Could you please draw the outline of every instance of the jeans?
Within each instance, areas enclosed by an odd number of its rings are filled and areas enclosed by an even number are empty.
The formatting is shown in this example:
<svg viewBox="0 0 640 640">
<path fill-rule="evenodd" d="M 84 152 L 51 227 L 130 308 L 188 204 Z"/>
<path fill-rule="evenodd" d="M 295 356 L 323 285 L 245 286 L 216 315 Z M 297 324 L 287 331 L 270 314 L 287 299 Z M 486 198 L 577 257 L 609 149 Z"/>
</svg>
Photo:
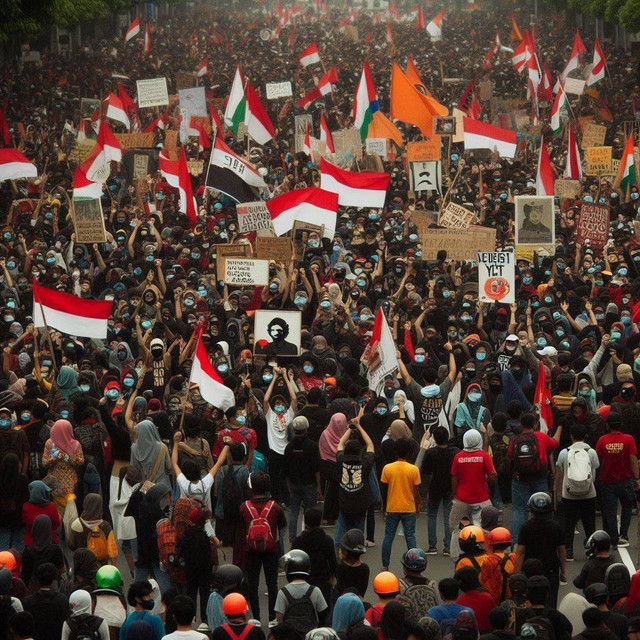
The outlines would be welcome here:
<svg viewBox="0 0 640 640">
<path fill-rule="evenodd" d="M 578 521 L 581 519 L 585 533 L 585 541 L 588 540 L 595 530 L 596 524 L 596 497 L 585 499 L 568 499 L 562 498 L 562 502 L 564 514 L 563 520 L 564 524 L 564 528 L 565 544 L 567 555 L 573 556 L 573 546 L 574 532 Z"/>
<path fill-rule="evenodd" d="M 503 508 L 503 502 L 500 489 L 499 483 L 497 481 L 489 485 L 490 500 L 493 506 L 501 511 Z"/>
<path fill-rule="evenodd" d="M 548 492 L 548 482 L 546 477 L 523 479 L 514 478 L 512 482 L 512 524 L 511 528 L 513 543 L 517 543 L 520 528 L 528 516 L 528 502 L 531 496 L 537 492 Z"/>
<path fill-rule="evenodd" d="M 153 577 L 157 582 L 161 593 L 163 593 L 172 586 L 167 573 L 160 568 L 159 564 L 154 562 L 153 565 Z M 136 566 L 134 575 L 135 581 L 139 581 L 148 579 L 149 573 L 146 568 Z"/>
<path fill-rule="evenodd" d="M 355 529 L 359 529 L 364 532 L 365 518 L 366 512 L 358 513 L 345 513 L 340 510 L 335 527 L 335 542 L 336 548 L 340 544 L 342 537 L 348 530 Z"/>
<path fill-rule="evenodd" d="M 0 527 L 0 549 L 4 550 L 7 549 L 14 548 L 21 552 L 24 550 L 24 536 L 25 528 L 24 524 L 21 523 L 14 526 L 9 525 Z"/>
<path fill-rule="evenodd" d="M 442 496 L 435 495 L 430 492 L 428 496 L 427 506 L 428 512 L 428 534 L 429 546 L 433 547 L 437 546 L 437 517 L 440 504 L 442 502 L 444 533 L 444 546 L 449 547 L 451 536 L 451 532 L 449 524 L 449 520 L 452 504 L 452 494 L 446 494 Z"/>
<path fill-rule="evenodd" d="M 401 522 L 408 550 L 416 547 L 416 539 L 415 535 L 416 521 L 416 513 L 388 513 L 386 514 L 385 527 L 385 534 L 382 546 L 382 563 L 383 567 L 389 567 L 392 543 L 397 531 L 398 524 Z"/>
<path fill-rule="evenodd" d="M 278 564 L 279 556 L 277 552 L 248 552 L 246 555 L 246 567 L 249 590 L 249 601 L 253 618 L 260 620 L 260 614 L 259 581 L 261 568 L 264 568 L 265 578 L 268 594 L 269 621 L 275 619 L 275 606 L 278 589 Z"/>
<path fill-rule="evenodd" d="M 317 506 L 317 490 L 315 484 L 307 485 L 301 485 L 291 484 L 289 488 L 290 499 L 289 542 L 292 543 L 297 534 L 297 524 L 301 505 L 304 505 L 305 510 Z"/>
<path fill-rule="evenodd" d="M 617 544 L 619 537 L 628 538 L 629 527 L 631 522 L 632 510 L 636 503 L 633 485 L 633 481 L 630 479 L 622 482 L 610 484 L 601 484 L 601 505 L 604 530 L 610 535 L 612 544 Z M 620 501 L 621 507 L 620 529 L 618 533 L 617 518 L 617 512 L 618 500 Z"/>
</svg>

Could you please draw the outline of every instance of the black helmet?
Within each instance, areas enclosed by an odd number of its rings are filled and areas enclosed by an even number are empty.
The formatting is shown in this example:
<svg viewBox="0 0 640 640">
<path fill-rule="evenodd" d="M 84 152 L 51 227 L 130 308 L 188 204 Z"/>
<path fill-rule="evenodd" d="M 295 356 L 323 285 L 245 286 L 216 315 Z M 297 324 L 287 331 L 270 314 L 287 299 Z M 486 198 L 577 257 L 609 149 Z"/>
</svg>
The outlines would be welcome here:
<svg viewBox="0 0 640 640">
<path fill-rule="evenodd" d="M 408 550 L 403 554 L 401 562 L 403 566 L 412 571 L 422 572 L 427 568 L 427 559 L 424 550 L 420 548 L 413 548 Z"/>
<path fill-rule="evenodd" d="M 605 580 L 609 593 L 611 602 L 616 602 L 621 598 L 627 596 L 630 588 L 631 578 L 629 571 L 625 564 L 621 563 L 615 563 L 608 567 L 605 574 Z"/>
<path fill-rule="evenodd" d="M 528 502 L 528 507 L 531 512 L 535 514 L 543 514 L 551 512 L 553 505 L 550 495 L 544 492 L 535 492 L 530 498 Z"/>
<path fill-rule="evenodd" d="M 310 559 L 307 553 L 301 550 L 293 549 L 283 556 L 282 560 L 286 568 L 286 575 L 288 582 L 296 578 L 309 578 L 309 576 L 311 565 Z"/>
<path fill-rule="evenodd" d="M 223 597 L 229 593 L 240 591 L 239 587 L 242 583 L 244 578 L 242 569 L 236 565 L 230 564 L 219 566 L 213 574 L 213 588 Z"/>
<path fill-rule="evenodd" d="M 366 552 L 364 533 L 358 529 L 351 529 L 343 535 L 340 545 L 343 550 L 354 555 L 360 555 Z"/>
<path fill-rule="evenodd" d="M 599 605 L 606 603 L 609 595 L 609 591 L 605 583 L 592 583 L 583 590 L 584 597 L 590 604 Z"/>
<path fill-rule="evenodd" d="M 608 533 L 603 530 L 597 530 L 592 534 L 587 542 L 587 554 L 591 557 L 602 551 L 609 551 L 611 547 L 611 539 Z"/>
</svg>

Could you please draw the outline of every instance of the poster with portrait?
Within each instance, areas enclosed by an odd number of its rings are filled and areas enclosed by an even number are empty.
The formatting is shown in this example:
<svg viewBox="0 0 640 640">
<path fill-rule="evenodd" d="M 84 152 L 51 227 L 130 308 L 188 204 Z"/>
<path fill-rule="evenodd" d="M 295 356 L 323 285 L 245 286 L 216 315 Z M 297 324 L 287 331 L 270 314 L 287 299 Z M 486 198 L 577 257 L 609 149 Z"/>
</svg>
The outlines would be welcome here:
<svg viewBox="0 0 640 640">
<path fill-rule="evenodd" d="M 515 239 L 516 245 L 547 245 L 555 243 L 554 206 L 554 196 L 515 196 L 515 218 L 516 232 Z"/>
<path fill-rule="evenodd" d="M 256 310 L 254 317 L 254 355 L 275 355 L 285 357 L 295 357 L 300 354 L 301 338 L 301 311 L 265 310 Z"/>
</svg>

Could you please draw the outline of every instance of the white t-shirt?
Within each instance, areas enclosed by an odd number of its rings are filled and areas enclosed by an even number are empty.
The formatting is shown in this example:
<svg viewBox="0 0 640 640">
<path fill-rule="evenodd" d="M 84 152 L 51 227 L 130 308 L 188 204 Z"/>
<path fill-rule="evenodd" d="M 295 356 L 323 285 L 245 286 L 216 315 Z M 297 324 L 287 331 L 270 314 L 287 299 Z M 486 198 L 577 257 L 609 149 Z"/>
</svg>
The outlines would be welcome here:
<svg viewBox="0 0 640 640">
<path fill-rule="evenodd" d="M 177 476 L 177 483 L 180 490 L 180 497 L 183 498 L 195 499 L 205 504 L 208 509 L 211 510 L 211 496 L 210 491 L 215 479 L 209 473 L 199 481 L 195 483 L 190 482 L 182 473 Z"/>
<path fill-rule="evenodd" d="M 176 631 L 170 634 L 163 636 L 162 640 L 208 640 L 207 636 L 199 632 L 194 630 L 188 631 Z"/>
<path fill-rule="evenodd" d="M 268 443 L 271 450 L 276 454 L 284 455 L 285 450 L 288 443 L 287 432 L 287 425 L 292 421 L 295 416 L 293 410 L 289 407 L 283 414 L 279 415 L 270 408 L 265 415 L 267 426 Z"/>
</svg>

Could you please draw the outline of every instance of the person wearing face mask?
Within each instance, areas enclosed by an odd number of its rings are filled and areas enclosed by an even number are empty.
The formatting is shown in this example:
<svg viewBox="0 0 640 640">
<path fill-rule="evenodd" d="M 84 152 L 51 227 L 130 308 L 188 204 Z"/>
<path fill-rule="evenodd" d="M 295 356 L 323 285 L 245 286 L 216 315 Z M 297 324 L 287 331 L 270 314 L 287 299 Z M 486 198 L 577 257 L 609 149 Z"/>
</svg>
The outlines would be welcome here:
<svg viewBox="0 0 640 640">
<path fill-rule="evenodd" d="M 136 440 L 131 447 L 131 454 L 130 465 L 135 467 L 141 472 L 143 480 L 152 482 L 157 485 L 161 484 L 167 487 L 171 487 L 170 475 L 172 471 L 172 466 L 167 447 L 161 440 L 156 427 L 150 420 L 144 420 L 136 425 Z"/>
<path fill-rule="evenodd" d="M 167 350 L 163 341 L 161 338 L 154 338 L 150 341 L 149 348 L 147 348 L 139 330 L 138 335 L 140 347 L 140 356 L 146 358 L 146 366 L 150 373 L 146 375 L 151 377 L 154 398 L 162 399 L 164 395 L 164 390 L 169 378 L 171 367 L 171 348 Z M 174 342 L 172 348 L 178 343 Z"/>
<path fill-rule="evenodd" d="M 147 580 L 140 579 L 130 585 L 127 595 L 127 601 L 129 605 L 133 610 L 127 617 L 120 630 L 119 636 L 120 640 L 128 640 L 128 632 L 131 625 L 139 621 L 142 621 L 150 625 L 153 629 L 153 640 L 161 640 L 165 635 L 165 630 L 162 620 L 158 615 L 151 613 L 155 605 L 155 601 L 152 597 L 153 587 L 151 583 Z"/>
<path fill-rule="evenodd" d="M 302 364 L 302 372 L 300 373 L 299 380 L 306 391 L 308 391 L 312 388 L 322 386 L 323 382 L 318 370 L 318 360 L 311 354 L 306 354 L 301 358 Z"/>
<path fill-rule="evenodd" d="M 484 449 L 488 446 L 487 426 L 490 422 L 492 416 L 487 408 L 483 406 L 483 396 L 481 387 L 476 382 L 468 385 L 465 393 L 464 400 L 457 405 L 454 422 L 455 430 L 455 434 L 454 438 L 456 446 L 461 447 L 464 434 L 469 430 L 473 429 L 480 432 L 482 436 Z"/>
<path fill-rule="evenodd" d="M 257 436 L 255 430 L 249 427 L 248 409 L 246 406 L 236 405 L 228 409 L 225 413 L 227 426 L 219 431 L 212 449 L 213 458 L 219 459 L 225 447 L 235 443 L 243 443 L 247 450 L 247 466 L 251 469 L 252 457 L 257 445 Z"/>
</svg>

